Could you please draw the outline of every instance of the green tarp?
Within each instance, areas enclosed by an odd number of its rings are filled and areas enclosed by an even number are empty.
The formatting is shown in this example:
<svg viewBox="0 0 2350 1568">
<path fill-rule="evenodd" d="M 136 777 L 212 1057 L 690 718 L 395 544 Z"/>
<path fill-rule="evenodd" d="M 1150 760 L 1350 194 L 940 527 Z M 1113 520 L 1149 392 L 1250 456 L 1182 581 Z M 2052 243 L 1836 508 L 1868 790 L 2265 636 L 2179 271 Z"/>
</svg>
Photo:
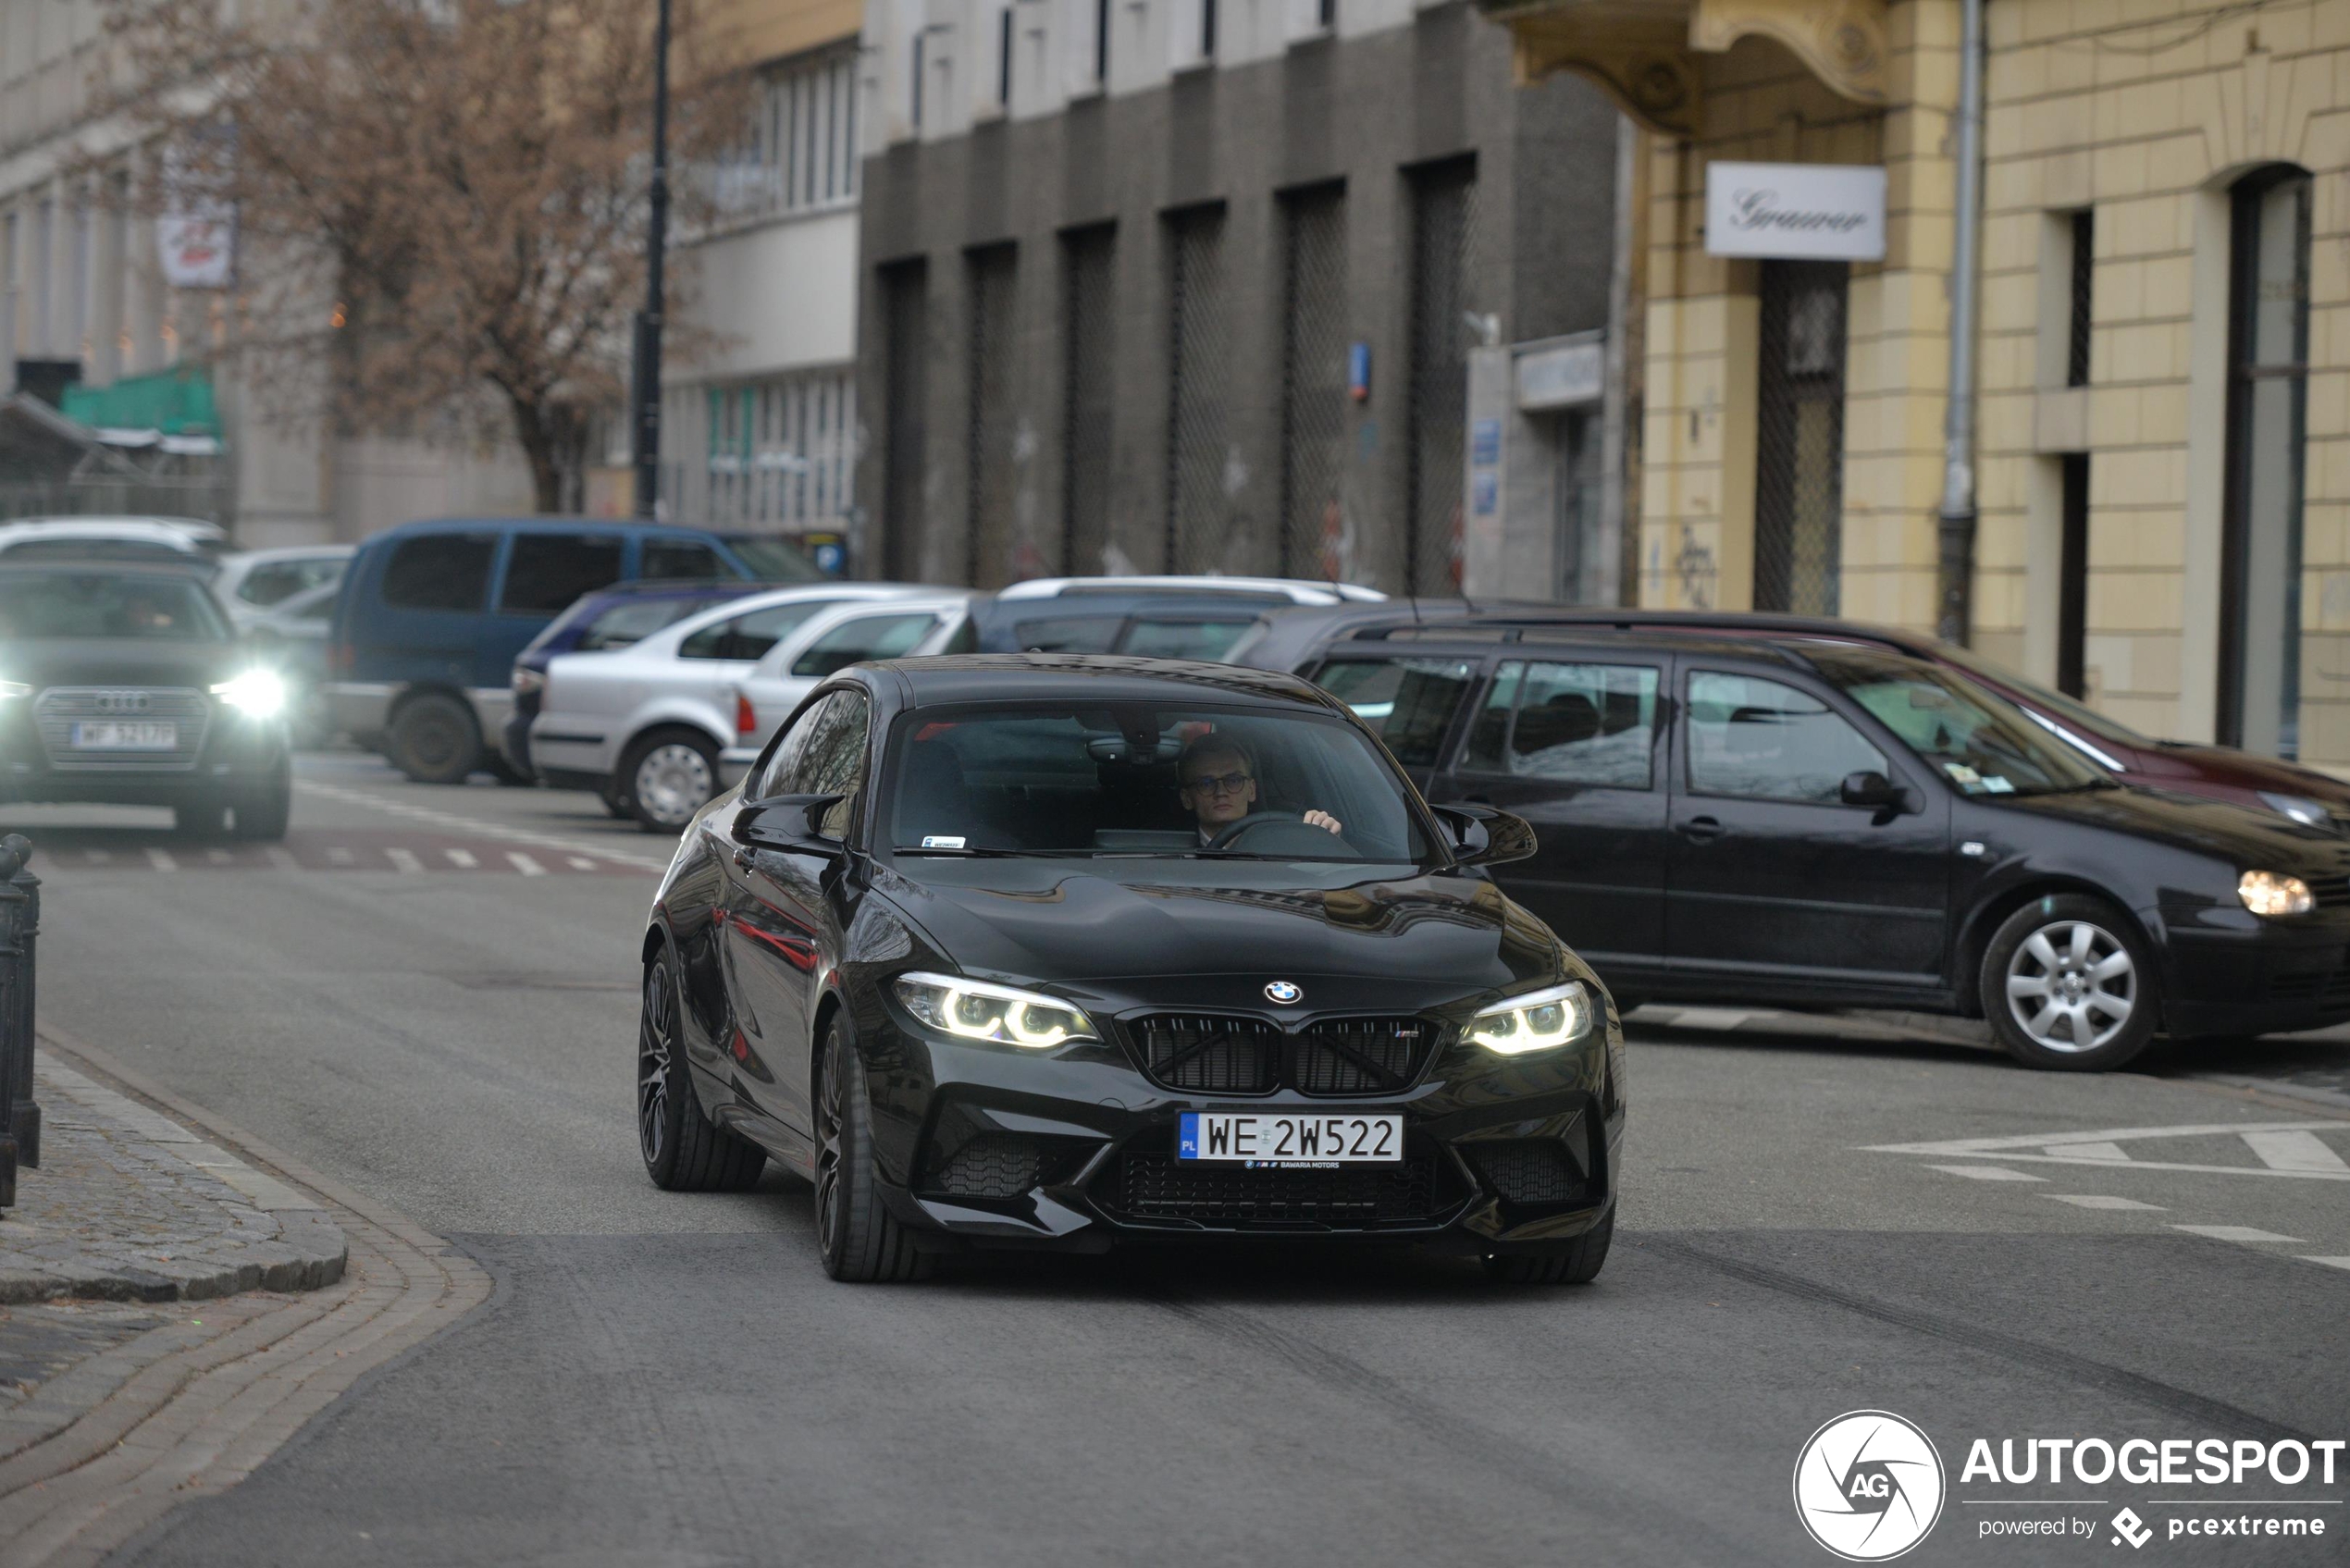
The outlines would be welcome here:
<svg viewBox="0 0 2350 1568">
<path fill-rule="evenodd" d="M 216 436 L 220 433 L 210 378 L 203 369 L 185 367 L 141 377 L 122 378 L 102 389 L 72 384 L 63 390 L 61 413 L 93 428 L 155 429 L 165 435 Z"/>
</svg>

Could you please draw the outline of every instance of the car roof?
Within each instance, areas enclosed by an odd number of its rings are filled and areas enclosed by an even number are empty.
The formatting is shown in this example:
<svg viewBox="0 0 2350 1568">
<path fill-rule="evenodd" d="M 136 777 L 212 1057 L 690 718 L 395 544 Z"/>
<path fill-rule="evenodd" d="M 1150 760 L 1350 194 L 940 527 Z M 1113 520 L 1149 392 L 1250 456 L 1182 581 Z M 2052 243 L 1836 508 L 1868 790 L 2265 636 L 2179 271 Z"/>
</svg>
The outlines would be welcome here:
<svg viewBox="0 0 2350 1568">
<path fill-rule="evenodd" d="M 208 589 L 213 574 L 210 562 L 192 554 L 187 559 L 95 557 L 79 560 L 68 557 L 44 557 L 37 561 L 11 562 L 0 555 L 0 576 L 10 577 L 104 575 L 157 577 L 184 581 Z"/>
<path fill-rule="evenodd" d="M 863 668 L 897 675 L 908 708 L 983 701 L 1201 701 L 1204 687 L 1214 693 L 1211 700 L 1337 710 L 1341 705 L 1318 688 L 1292 675 L 1227 664 L 1089 654 L 1003 653 L 945 655 L 882 661 Z"/>
<path fill-rule="evenodd" d="M 676 634 L 682 638 L 711 623 L 773 606 L 803 602 L 810 599 L 840 599 L 846 601 L 840 609 L 903 599 L 927 602 L 932 599 L 951 599 L 958 606 L 968 601 L 972 590 L 926 589 L 900 584 L 830 580 L 822 582 L 789 585 L 763 590 L 712 604 L 665 627 L 661 635 Z M 828 611 L 819 611 L 809 623 L 822 620 Z"/>
<path fill-rule="evenodd" d="M 0 552 L 21 543 L 53 539 L 120 540 L 161 544 L 194 556 L 201 554 L 197 537 L 185 527 L 154 519 L 130 518 L 76 518 L 27 521 L 0 525 Z"/>
<path fill-rule="evenodd" d="M 1743 637 L 1802 637 L 1879 644 L 1911 653 L 1928 654 L 1937 646 L 1935 639 L 1923 634 L 1856 621 L 1772 612 L 1669 610 L 1500 603 L 1480 605 L 1453 600 L 1421 604 L 1418 615 L 1390 606 L 1332 612 L 1320 623 L 1349 641 L 1375 640 L 1408 629 L 1420 636 L 1441 636 L 1443 627 L 1479 628 L 1473 635 L 1480 640 L 1492 640 L 1496 632 L 1516 627 L 1522 634 L 1544 629 L 1589 629 L 1594 632 L 1645 632 Z"/>
<path fill-rule="evenodd" d="M 1334 604 L 1349 600 L 1381 601 L 1387 597 L 1377 590 L 1351 584 L 1268 577 L 1171 574 L 1104 577 L 1034 578 L 1011 585 L 996 592 L 999 601 L 1015 601 L 1078 597 L 1092 594 L 1195 594 L 1210 596 L 1249 596 L 1300 604 Z"/>
<path fill-rule="evenodd" d="M 194 539 L 217 542 L 227 538 L 227 531 L 219 525 L 207 520 L 155 514 L 73 514 L 32 517 L 0 525 L 0 529 L 10 527 L 92 527 L 113 530 L 126 525 L 165 527 Z"/>
<path fill-rule="evenodd" d="M 698 526 L 646 521 L 555 515 L 492 516 L 452 516 L 415 520 L 388 527 L 370 535 L 365 544 L 439 532 L 487 528 L 525 533 L 609 534 L 619 535 L 639 530 L 672 531 L 682 535 L 712 536 L 715 531 Z"/>
<path fill-rule="evenodd" d="M 350 543 L 322 543 L 315 545 L 278 547 L 234 551 L 220 557 L 221 563 L 227 567 L 243 567 L 287 560 L 328 559 L 348 557 L 357 549 Z"/>
</svg>

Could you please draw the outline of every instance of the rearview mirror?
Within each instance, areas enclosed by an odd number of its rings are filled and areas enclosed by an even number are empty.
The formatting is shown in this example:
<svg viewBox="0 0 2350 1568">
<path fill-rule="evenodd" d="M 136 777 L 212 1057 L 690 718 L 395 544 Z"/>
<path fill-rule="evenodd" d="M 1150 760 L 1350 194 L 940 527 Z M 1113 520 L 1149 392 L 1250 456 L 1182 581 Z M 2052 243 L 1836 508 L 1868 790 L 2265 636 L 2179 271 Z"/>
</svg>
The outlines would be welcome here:
<svg viewBox="0 0 2350 1568">
<path fill-rule="evenodd" d="M 1493 865 L 1523 860 L 1537 853 L 1538 843 L 1532 827 L 1523 818 L 1489 807 L 1455 804 L 1432 808 L 1450 834 L 1453 858 L 1461 865 Z"/>
<path fill-rule="evenodd" d="M 836 841 L 822 837 L 819 829 L 825 814 L 847 796 L 837 794 L 786 796 L 745 804 L 736 811 L 731 833 L 736 843 L 754 847 L 803 850 L 836 847 Z"/>
<path fill-rule="evenodd" d="M 1839 797 L 1843 804 L 1898 811 L 1913 809 L 1910 790 L 1891 781 L 1885 773 L 1871 770 L 1850 772 L 1840 782 Z"/>
</svg>

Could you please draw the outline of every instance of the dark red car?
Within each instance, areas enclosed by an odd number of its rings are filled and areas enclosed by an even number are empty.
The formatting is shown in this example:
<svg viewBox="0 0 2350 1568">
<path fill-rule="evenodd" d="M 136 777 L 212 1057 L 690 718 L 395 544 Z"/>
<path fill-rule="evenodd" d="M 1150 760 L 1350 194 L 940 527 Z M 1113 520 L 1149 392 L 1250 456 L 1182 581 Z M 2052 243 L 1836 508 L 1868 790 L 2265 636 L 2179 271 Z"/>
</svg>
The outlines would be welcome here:
<svg viewBox="0 0 2350 1568">
<path fill-rule="evenodd" d="M 2350 836 L 2350 784 L 2295 763 L 2215 745 L 2151 738 L 1962 648 L 1921 634 L 1833 619 L 1767 613 L 1577 608 L 1508 604 L 1477 606 L 1451 599 L 1273 611 L 1227 656 L 1236 662 L 1309 674 L 1334 643 L 1410 637 L 1417 627 L 1441 624 L 1456 634 L 1466 621 L 1503 638 L 1517 625 L 1568 624 L 1640 629 L 1697 628 L 1730 635 L 1800 636 L 1882 648 L 1956 668 L 2003 696 L 2036 722 L 2103 768 L 2131 782 L 2276 812 L 2309 825 L 2328 825 Z"/>
</svg>

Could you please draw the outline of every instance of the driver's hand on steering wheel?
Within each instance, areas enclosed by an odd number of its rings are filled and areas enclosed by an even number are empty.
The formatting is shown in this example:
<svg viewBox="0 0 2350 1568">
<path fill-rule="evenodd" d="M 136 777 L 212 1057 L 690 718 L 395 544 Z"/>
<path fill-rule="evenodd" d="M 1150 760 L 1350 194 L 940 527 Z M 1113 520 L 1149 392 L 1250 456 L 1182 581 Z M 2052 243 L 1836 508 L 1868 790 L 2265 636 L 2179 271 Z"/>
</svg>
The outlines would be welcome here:
<svg viewBox="0 0 2350 1568">
<path fill-rule="evenodd" d="M 1308 825 L 1320 828 L 1334 834 L 1342 833 L 1343 824 L 1328 813 L 1318 809 L 1305 811 L 1302 821 Z"/>
</svg>

